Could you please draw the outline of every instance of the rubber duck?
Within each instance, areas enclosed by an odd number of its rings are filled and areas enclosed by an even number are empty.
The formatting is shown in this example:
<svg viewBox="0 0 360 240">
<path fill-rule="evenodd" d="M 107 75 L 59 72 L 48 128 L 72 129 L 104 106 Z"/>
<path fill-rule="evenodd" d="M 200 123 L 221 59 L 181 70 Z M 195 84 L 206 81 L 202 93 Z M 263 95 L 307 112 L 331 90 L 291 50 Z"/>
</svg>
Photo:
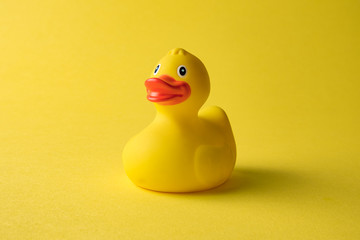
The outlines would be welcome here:
<svg viewBox="0 0 360 240">
<path fill-rule="evenodd" d="M 200 109 L 209 96 L 210 88 L 209 75 L 203 63 L 195 56 L 181 48 L 175 48 L 159 61 L 150 77 L 145 82 L 147 93 L 147 100 L 154 103 L 157 113 L 153 121 L 142 131 L 127 142 L 123 150 L 123 162 L 125 171 L 132 182 L 141 187 L 146 189 L 163 192 L 195 192 L 210 189 L 218 186 L 225 182 L 230 176 L 234 167 L 236 158 L 236 146 L 230 123 L 226 114 L 220 107 L 213 106 Z"/>
</svg>

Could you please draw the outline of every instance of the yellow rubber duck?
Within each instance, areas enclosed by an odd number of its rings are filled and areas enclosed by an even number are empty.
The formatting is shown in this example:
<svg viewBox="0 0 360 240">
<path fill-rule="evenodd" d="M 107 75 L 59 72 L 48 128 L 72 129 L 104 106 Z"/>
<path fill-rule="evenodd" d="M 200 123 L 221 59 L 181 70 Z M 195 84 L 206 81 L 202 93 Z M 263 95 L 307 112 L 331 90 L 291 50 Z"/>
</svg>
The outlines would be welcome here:
<svg viewBox="0 0 360 240">
<path fill-rule="evenodd" d="M 160 60 L 150 78 L 145 81 L 147 92 L 147 99 L 155 104 L 157 111 L 156 116 L 152 123 L 141 132 L 128 141 L 123 150 L 123 159 L 125 171 L 132 182 L 143 188 L 163 192 L 194 192 L 213 188 L 225 182 L 231 174 L 236 160 L 236 145 L 230 124 L 226 114 L 221 108 L 214 106 L 199 110 L 208 97 L 210 90 L 210 82 L 206 68 L 198 58 L 181 48 L 175 48 Z"/>
</svg>

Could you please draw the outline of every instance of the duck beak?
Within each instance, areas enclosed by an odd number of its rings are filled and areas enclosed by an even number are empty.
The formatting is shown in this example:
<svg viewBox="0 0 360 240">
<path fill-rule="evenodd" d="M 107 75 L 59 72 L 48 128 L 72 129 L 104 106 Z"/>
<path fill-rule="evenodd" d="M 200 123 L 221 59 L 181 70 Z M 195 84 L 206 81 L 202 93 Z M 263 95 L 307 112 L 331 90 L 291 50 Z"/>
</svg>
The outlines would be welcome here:
<svg viewBox="0 0 360 240">
<path fill-rule="evenodd" d="M 191 95 L 191 91 L 190 87 L 188 83 L 184 81 L 178 81 L 168 75 L 162 75 L 157 78 L 150 78 L 145 81 L 145 85 L 147 90 L 147 99 L 152 102 L 155 102 L 162 105 L 173 105 L 178 104 L 184 101 Z"/>
</svg>

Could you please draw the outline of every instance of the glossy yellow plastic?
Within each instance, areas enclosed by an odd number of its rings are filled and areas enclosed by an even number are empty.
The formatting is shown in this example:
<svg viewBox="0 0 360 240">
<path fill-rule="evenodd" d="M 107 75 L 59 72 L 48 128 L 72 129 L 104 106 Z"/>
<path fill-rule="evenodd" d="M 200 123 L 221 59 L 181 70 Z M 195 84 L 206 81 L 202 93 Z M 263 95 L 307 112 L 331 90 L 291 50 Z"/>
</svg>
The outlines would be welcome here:
<svg viewBox="0 0 360 240">
<path fill-rule="evenodd" d="M 166 192 L 193 192 L 213 188 L 225 182 L 231 174 L 236 160 L 236 147 L 230 123 L 225 113 L 221 108 L 214 106 L 199 110 L 206 100 L 210 91 L 210 85 L 208 73 L 202 62 L 196 57 L 183 49 L 177 48 L 172 50 L 164 57 L 160 61 L 157 68 L 151 76 L 150 80 L 163 76 L 167 76 L 177 82 L 185 82 L 190 86 L 191 94 L 179 103 L 154 102 L 157 112 L 154 121 L 126 144 L 123 151 L 123 159 L 125 171 L 132 182 L 141 187 L 152 190 Z M 179 66 L 185 66 L 187 75 L 182 76 L 179 72 Z M 150 94 L 148 88 L 148 99 Z"/>
</svg>

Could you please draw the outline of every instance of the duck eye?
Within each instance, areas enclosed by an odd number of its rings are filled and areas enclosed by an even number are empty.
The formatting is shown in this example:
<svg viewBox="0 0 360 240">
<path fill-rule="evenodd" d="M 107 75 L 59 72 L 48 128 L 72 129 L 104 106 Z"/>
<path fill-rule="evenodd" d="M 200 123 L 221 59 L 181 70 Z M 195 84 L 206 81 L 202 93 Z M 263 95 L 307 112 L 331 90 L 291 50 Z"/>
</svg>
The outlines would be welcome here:
<svg viewBox="0 0 360 240">
<path fill-rule="evenodd" d="M 161 64 L 158 64 L 155 69 L 154 72 L 154 74 L 155 76 L 158 72 L 160 68 Z"/>
<path fill-rule="evenodd" d="M 180 65 L 177 70 L 177 72 L 180 77 L 184 77 L 186 75 L 187 71 L 186 67 L 184 65 Z"/>
</svg>

